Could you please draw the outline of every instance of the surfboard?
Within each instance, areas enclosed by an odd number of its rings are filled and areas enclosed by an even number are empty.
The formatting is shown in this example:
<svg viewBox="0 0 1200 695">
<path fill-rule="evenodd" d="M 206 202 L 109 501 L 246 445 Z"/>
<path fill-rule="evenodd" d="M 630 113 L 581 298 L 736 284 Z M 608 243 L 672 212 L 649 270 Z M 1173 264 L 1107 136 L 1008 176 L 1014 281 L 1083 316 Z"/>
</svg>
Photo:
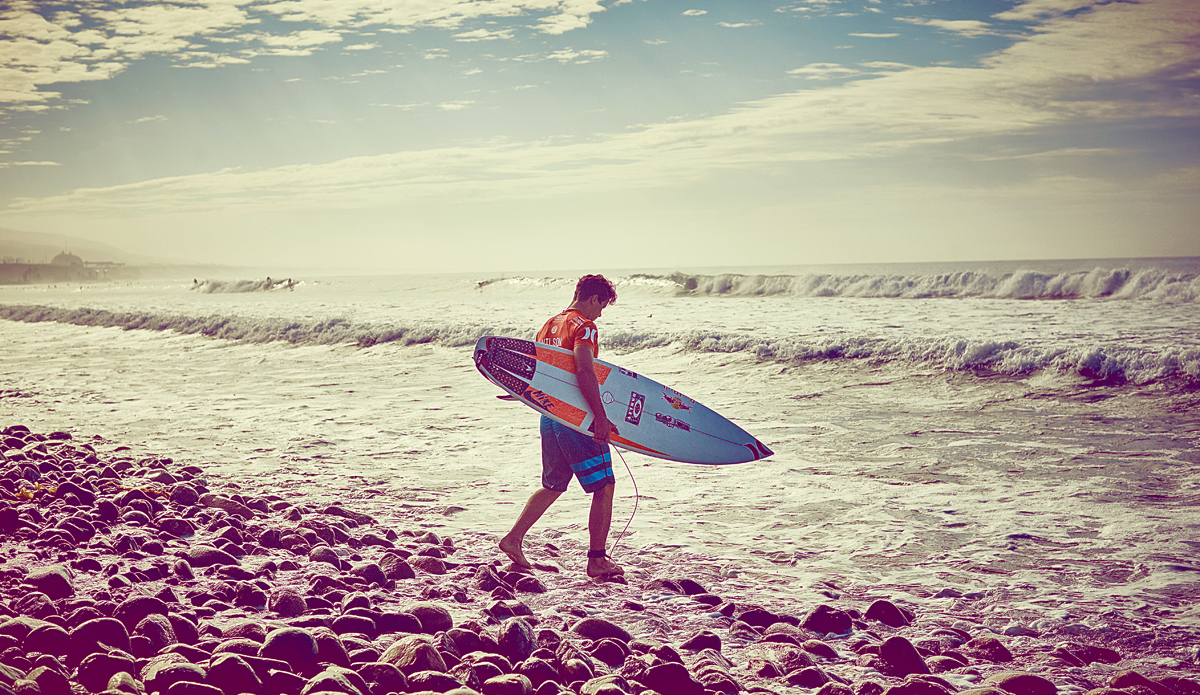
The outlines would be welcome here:
<svg viewBox="0 0 1200 695">
<path fill-rule="evenodd" d="M 610 437 L 610 443 L 626 449 L 662 459 L 688 463 L 717 465 L 744 463 L 772 456 L 772 451 L 736 424 L 686 395 L 635 372 L 601 360 L 594 360 L 594 367 L 606 416 L 620 431 Z M 483 376 L 520 402 L 564 425 L 584 434 L 592 434 L 593 415 L 578 387 L 573 353 L 566 349 L 510 337 L 486 336 L 478 340 L 474 354 L 475 365 Z"/>
</svg>

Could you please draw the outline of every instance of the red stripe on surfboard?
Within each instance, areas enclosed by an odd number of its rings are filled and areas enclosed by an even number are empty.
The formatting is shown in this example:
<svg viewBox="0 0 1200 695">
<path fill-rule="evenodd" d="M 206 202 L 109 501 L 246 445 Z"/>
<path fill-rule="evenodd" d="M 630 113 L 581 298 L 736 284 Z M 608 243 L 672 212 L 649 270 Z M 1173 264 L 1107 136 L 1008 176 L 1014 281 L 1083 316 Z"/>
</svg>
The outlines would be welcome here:
<svg viewBox="0 0 1200 695">
<path fill-rule="evenodd" d="M 661 457 L 667 457 L 663 453 L 633 442 L 615 434 L 610 434 L 610 441 L 613 443 L 618 444 L 627 448 L 633 449 L 649 453 Z"/>
<path fill-rule="evenodd" d="M 536 356 L 537 360 L 573 374 L 575 370 L 575 361 L 573 355 L 544 348 L 539 345 L 536 349 Z M 599 384 L 604 384 L 611 371 L 611 368 L 594 362 L 593 367 Z"/>
<path fill-rule="evenodd" d="M 530 399 L 555 416 L 578 427 L 581 426 L 587 412 L 541 391 L 530 389 Z"/>
</svg>

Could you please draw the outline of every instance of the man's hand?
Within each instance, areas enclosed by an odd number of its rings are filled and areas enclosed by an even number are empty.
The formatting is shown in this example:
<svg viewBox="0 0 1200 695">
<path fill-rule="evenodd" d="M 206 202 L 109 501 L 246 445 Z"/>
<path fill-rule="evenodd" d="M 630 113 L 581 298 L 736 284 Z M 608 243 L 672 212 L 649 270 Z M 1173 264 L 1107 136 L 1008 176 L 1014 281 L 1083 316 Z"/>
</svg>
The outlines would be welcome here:
<svg viewBox="0 0 1200 695">
<path fill-rule="evenodd" d="M 602 414 L 594 420 L 594 432 L 593 439 L 598 443 L 608 443 L 611 434 L 619 434 L 618 428 L 605 416 Z"/>
<path fill-rule="evenodd" d="M 590 348 L 585 344 L 577 344 L 573 351 L 576 364 L 576 375 L 578 385 L 593 414 L 593 439 L 598 443 L 607 444 L 611 434 L 619 434 L 617 428 L 606 416 L 593 364 L 594 358 Z"/>
</svg>

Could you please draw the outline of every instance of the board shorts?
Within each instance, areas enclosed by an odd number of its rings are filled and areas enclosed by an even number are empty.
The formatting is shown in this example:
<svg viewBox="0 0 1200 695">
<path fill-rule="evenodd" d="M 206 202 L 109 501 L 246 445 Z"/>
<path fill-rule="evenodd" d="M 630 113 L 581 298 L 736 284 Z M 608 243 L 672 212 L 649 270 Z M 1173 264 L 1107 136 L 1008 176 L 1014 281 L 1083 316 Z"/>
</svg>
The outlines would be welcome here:
<svg viewBox="0 0 1200 695">
<path fill-rule="evenodd" d="M 544 488 L 559 492 L 566 492 L 572 474 L 576 477 L 585 492 L 592 493 L 615 482 L 608 445 L 597 443 L 593 438 L 571 429 L 543 415 L 541 421 L 542 462 L 543 466 L 542 483 Z"/>
</svg>

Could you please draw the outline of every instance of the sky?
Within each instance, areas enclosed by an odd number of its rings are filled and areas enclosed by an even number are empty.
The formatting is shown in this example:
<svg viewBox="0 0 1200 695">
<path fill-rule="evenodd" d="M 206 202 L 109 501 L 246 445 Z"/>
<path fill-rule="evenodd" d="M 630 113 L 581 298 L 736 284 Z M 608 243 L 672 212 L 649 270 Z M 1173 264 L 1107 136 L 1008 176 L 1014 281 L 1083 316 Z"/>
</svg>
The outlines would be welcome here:
<svg viewBox="0 0 1200 695">
<path fill-rule="evenodd" d="M 1200 3 L 1195 0 L 796 0 L 784 2 L 665 0 L 103 0 L 72 2 L 0 0 L 0 227 L 88 238 L 140 254 L 206 263 L 430 272 L 554 268 L 659 268 L 1200 255 Z"/>
</svg>

